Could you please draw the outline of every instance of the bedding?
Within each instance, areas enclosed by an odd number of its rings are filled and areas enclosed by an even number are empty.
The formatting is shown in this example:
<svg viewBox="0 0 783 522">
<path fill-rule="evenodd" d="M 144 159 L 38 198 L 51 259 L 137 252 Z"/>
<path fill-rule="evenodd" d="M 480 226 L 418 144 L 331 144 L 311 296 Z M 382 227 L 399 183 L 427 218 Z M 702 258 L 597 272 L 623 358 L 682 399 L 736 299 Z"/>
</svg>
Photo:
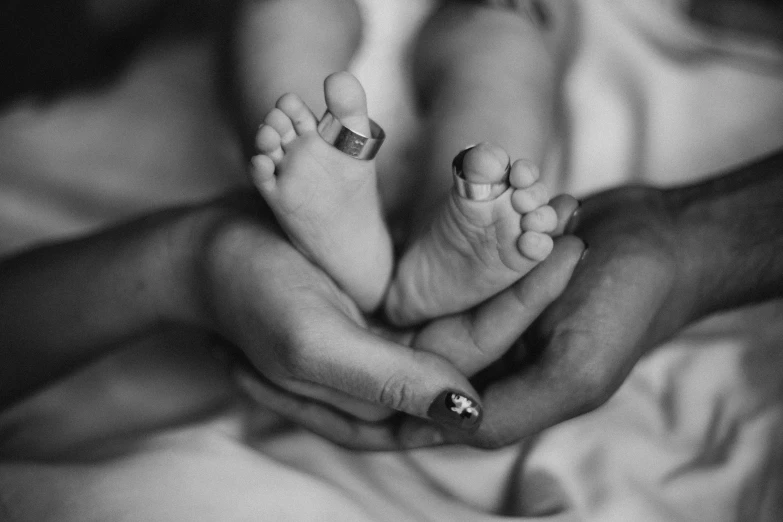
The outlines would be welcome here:
<svg viewBox="0 0 783 522">
<path fill-rule="evenodd" d="M 130 346 L 56 383 L 0 415 L 0 519 L 12 521 L 199 520 L 493 521 L 498 520 L 596 521 L 781 520 L 783 512 L 783 302 L 772 302 L 705 319 L 645 358 L 611 400 L 596 411 L 555 427 L 526 442 L 493 452 L 453 447 L 398 453 L 357 453 L 338 448 L 273 416 L 226 400 L 229 385 L 220 367 L 209 355 L 209 341 L 198 332 L 172 331 Z M 707 30 L 686 17 L 682 2 L 671 0 L 551 0 L 551 37 L 571 52 L 563 70 L 561 134 L 547 161 L 552 188 L 583 194 L 631 181 L 670 186 L 698 179 L 779 148 L 783 139 L 783 53 L 775 44 Z M 0 127 L 0 247 L 6 253 L 45 240 L 67 237 L 168 204 L 195 200 L 244 183 L 240 157 L 217 107 L 214 83 L 202 71 L 215 69 L 216 52 L 209 39 L 189 37 L 156 42 L 143 52 L 115 84 L 45 104 L 22 100 L 1 115 Z M 389 135 L 380 169 L 412 170 L 411 140 L 417 126 L 408 59 L 412 37 L 435 2 L 420 0 L 360 0 L 367 28 L 353 68 L 367 89 L 371 113 Z M 164 421 L 174 401 L 213 404 L 213 413 Z"/>
</svg>

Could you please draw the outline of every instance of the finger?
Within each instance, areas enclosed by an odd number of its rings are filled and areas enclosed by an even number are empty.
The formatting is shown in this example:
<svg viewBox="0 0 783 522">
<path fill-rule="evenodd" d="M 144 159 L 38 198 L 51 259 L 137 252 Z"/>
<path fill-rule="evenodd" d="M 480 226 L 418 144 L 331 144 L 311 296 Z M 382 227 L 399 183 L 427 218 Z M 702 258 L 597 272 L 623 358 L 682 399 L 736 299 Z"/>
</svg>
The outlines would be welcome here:
<svg viewBox="0 0 783 522">
<path fill-rule="evenodd" d="M 293 362 L 289 361 L 290 378 L 281 383 L 286 386 L 288 382 L 304 381 L 335 389 L 357 398 L 380 404 L 412 415 L 433 420 L 456 429 L 474 431 L 481 422 L 481 407 L 475 390 L 461 373 L 443 357 L 411 349 L 374 335 L 366 329 L 359 327 L 347 317 L 336 318 L 330 308 L 320 321 L 316 313 L 311 318 L 312 329 L 302 331 L 299 345 L 304 346 Z"/>
<path fill-rule="evenodd" d="M 234 379 L 244 392 L 256 402 L 316 434 L 346 448 L 377 451 L 407 449 L 436 444 L 444 439 L 439 431 L 430 424 L 423 421 L 408 423 L 405 437 L 398 435 L 399 418 L 382 423 L 374 423 L 360 420 L 330 406 L 285 391 L 266 380 L 255 371 L 244 366 L 235 366 L 234 371 Z M 416 426 L 426 426 L 434 435 L 425 436 L 415 430 Z"/>
<path fill-rule="evenodd" d="M 472 375 L 503 355 L 525 331 L 528 327 L 565 289 L 583 253 L 584 245 L 579 239 L 572 236 L 557 238 L 553 251 L 548 258 L 515 284 L 470 312 L 451 316 L 433 322 L 422 330 L 414 340 L 414 347 L 447 357 L 466 375 Z"/>
<path fill-rule="evenodd" d="M 255 367 L 248 357 L 241 350 L 231 354 L 231 360 L 235 366 L 244 368 L 244 372 L 254 374 L 263 382 L 269 382 L 271 386 L 284 389 L 288 392 L 324 403 L 352 416 L 365 421 L 376 422 L 388 418 L 396 412 L 381 405 L 356 398 L 338 390 L 309 382 L 282 379 L 278 376 L 264 377 Z"/>
<path fill-rule="evenodd" d="M 445 438 L 447 442 L 469 444 L 484 448 L 500 448 L 518 441 L 564 421 L 591 411 L 606 402 L 622 380 L 615 367 L 609 360 L 603 368 L 596 367 L 590 355 L 585 353 L 585 347 L 595 348 L 597 339 L 592 338 L 590 334 L 571 331 L 547 346 L 553 353 L 548 355 L 545 361 L 540 361 L 492 383 L 484 391 L 486 428 L 471 435 L 446 433 Z"/>
<path fill-rule="evenodd" d="M 290 381 L 283 384 L 287 391 L 325 403 L 352 416 L 365 421 L 376 422 L 389 418 L 395 411 L 381 405 L 358 399 L 338 390 L 307 382 Z"/>
<path fill-rule="evenodd" d="M 571 196 L 566 194 L 562 194 L 557 196 L 550 201 L 549 205 L 556 211 L 557 217 L 557 226 L 552 235 L 557 236 L 565 233 L 569 233 L 574 230 L 579 218 L 581 204 L 578 200 Z"/>
<path fill-rule="evenodd" d="M 526 337 L 530 355 L 524 367 L 515 369 L 511 375 L 490 384 L 483 392 L 485 418 L 481 428 L 470 439 L 469 443 L 488 448 L 504 446 L 563 421 L 592 410 L 605 403 L 621 384 L 643 352 L 644 341 L 669 292 L 667 267 L 641 256 L 612 257 L 617 251 L 607 249 L 589 256 L 580 264 L 564 295 L 549 307 L 535 325 L 536 337 Z M 447 440 L 465 442 L 465 438 L 448 434 Z"/>
</svg>

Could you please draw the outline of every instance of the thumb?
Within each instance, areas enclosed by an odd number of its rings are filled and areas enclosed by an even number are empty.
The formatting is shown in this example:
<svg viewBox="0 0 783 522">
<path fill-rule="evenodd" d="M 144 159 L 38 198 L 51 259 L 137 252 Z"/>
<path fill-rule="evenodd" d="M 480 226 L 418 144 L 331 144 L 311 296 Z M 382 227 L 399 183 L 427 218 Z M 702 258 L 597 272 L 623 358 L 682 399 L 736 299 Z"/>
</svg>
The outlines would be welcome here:
<svg viewBox="0 0 783 522">
<path fill-rule="evenodd" d="M 482 409 L 475 390 L 464 376 L 454 366 L 441 356 L 412 349 L 383 338 L 353 323 L 348 317 L 338 318 L 331 314 L 331 319 L 313 323 L 319 325 L 316 337 L 301 344 L 311 347 L 300 353 L 290 379 L 279 383 L 285 387 L 296 386 L 303 381 L 332 388 L 357 398 L 377 403 L 411 415 L 428 419 L 445 426 L 468 432 L 477 430 L 482 420 Z"/>
</svg>

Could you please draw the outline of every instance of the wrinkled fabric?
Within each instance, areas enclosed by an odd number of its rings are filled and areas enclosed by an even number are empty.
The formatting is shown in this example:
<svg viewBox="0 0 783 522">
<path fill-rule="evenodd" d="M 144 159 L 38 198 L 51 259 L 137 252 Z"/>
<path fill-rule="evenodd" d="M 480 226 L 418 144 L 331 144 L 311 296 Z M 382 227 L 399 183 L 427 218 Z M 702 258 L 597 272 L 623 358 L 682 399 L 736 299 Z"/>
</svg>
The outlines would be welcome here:
<svg viewBox="0 0 783 522">
<path fill-rule="evenodd" d="M 448 521 L 534 520 L 563 521 L 713 521 L 780 520 L 783 516 L 783 438 L 782 433 L 783 303 L 774 302 L 708 318 L 642 360 L 612 400 L 596 411 L 547 430 L 533 441 L 491 452 L 456 447 L 374 455 L 347 451 L 265 414 L 248 415 L 242 405 L 225 406 L 226 376 L 209 355 L 209 341 L 197 332 L 170 332 L 129 347 L 59 382 L 0 416 L 0 519 L 16 521 L 267 520 Z M 583 194 L 631 181 L 670 186 L 697 180 L 772 151 L 783 144 L 783 61 L 777 47 L 706 30 L 689 19 L 681 1 L 651 0 L 551 0 L 552 36 L 571 51 L 564 69 L 561 134 L 548 164 L 562 175 L 558 189 Z M 42 241 L 85 232 L 167 204 L 194 200 L 243 183 L 239 154 L 216 107 L 202 101 L 214 98 L 214 86 L 202 72 L 214 67 L 215 55 L 208 41 L 162 42 L 138 59 L 118 83 L 99 92 L 72 96 L 45 107 L 21 102 L 0 119 L 0 247 L 6 252 Z M 408 45 L 432 3 L 415 0 L 362 0 L 367 34 L 354 68 L 368 90 L 371 113 L 390 135 L 385 154 L 410 163 L 404 130 L 417 125 L 406 60 Z M 169 419 L 174 403 L 190 402 L 198 416 Z M 203 415 L 203 404 L 214 401 L 214 414 Z"/>
</svg>

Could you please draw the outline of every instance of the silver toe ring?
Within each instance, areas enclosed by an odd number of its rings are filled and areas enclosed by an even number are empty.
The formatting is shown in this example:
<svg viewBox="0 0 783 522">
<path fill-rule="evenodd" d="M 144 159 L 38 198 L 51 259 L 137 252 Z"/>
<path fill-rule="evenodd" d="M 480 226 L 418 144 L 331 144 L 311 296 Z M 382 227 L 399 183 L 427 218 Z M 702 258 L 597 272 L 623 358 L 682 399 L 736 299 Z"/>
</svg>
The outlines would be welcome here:
<svg viewBox="0 0 783 522">
<path fill-rule="evenodd" d="M 476 145 L 471 145 L 458 153 L 455 157 L 452 163 L 452 172 L 455 189 L 458 195 L 464 198 L 475 201 L 487 201 L 494 200 L 506 191 L 510 186 L 509 177 L 511 166 L 510 160 L 506 167 L 502 181 L 497 183 L 476 183 L 470 182 L 464 177 L 463 168 L 464 155 Z"/>
<path fill-rule="evenodd" d="M 376 122 L 370 119 L 370 138 L 345 127 L 332 113 L 327 110 L 318 124 L 317 129 L 320 136 L 328 143 L 340 151 L 354 158 L 362 160 L 372 160 L 378 152 L 385 139 L 385 132 Z"/>
</svg>

